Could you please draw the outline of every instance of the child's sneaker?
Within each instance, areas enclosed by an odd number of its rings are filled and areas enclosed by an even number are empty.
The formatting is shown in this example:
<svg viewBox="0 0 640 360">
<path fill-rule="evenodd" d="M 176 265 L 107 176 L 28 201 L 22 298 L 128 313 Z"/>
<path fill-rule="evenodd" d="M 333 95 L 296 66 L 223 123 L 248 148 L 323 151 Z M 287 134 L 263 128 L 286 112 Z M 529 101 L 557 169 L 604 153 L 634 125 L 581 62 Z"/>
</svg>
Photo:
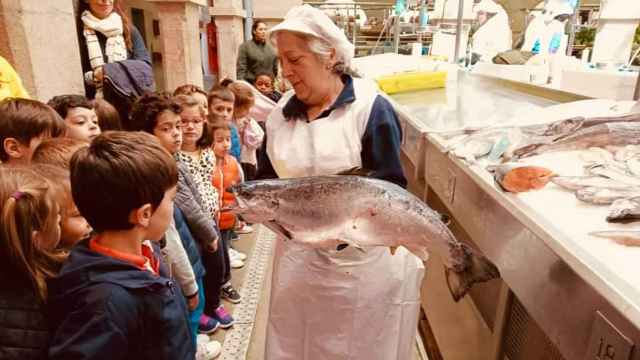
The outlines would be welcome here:
<svg viewBox="0 0 640 360">
<path fill-rule="evenodd" d="M 199 321 L 199 332 L 205 334 L 210 334 L 216 331 L 220 325 L 218 321 L 214 318 L 208 316 L 204 314 L 202 314 Z"/>
<path fill-rule="evenodd" d="M 214 317 L 216 318 L 219 323 L 221 328 L 225 329 L 229 328 L 234 325 L 234 320 L 232 316 L 227 312 L 223 305 L 220 305 L 215 311 Z"/>
<path fill-rule="evenodd" d="M 204 343 L 198 343 L 197 346 L 196 356 L 196 360 L 211 360 L 216 358 L 220 355 L 222 346 L 219 342 L 215 341 L 211 341 Z"/>
<path fill-rule="evenodd" d="M 230 258 L 230 265 L 232 269 L 238 269 L 244 267 L 244 265 L 245 265 L 243 261 L 237 258 L 231 258 L 231 255 Z"/>
<path fill-rule="evenodd" d="M 235 230 L 238 234 L 249 234 L 253 232 L 254 231 L 253 228 L 245 223 L 243 223 L 242 226 Z"/>
<path fill-rule="evenodd" d="M 230 258 L 233 258 L 238 259 L 242 261 L 244 261 L 247 259 L 247 255 L 243 253 L 232 248 L 229 248 L 229 252 Z"/>
<path fill-rule="evenodd" d="M 198 334 L 196 340 L 197 344 L 203 343 L 207 343 L 212 341 L 209 335 L 203 334 Z"/>
<path fill-rule="evenodd" d="M 222 287 L 221 290 L 221 294 L 222 298 L 226 299 L 232 303 L 237 304 L 241 302 L 241 295 L 234 289 L 230 283 L 228 283 L 228 284 Z"/>
</svg>

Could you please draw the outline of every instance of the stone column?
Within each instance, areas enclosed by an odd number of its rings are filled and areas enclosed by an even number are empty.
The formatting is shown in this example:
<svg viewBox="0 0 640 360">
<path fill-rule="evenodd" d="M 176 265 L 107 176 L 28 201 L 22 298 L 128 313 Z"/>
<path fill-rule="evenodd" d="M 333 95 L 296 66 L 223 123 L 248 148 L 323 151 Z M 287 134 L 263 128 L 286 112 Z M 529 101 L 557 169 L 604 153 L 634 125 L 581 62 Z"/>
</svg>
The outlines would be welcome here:
<svg viewBox="0 0 640 360">
<path fill-rule="evenodd" d="M 203 86 L 202 61 L 201 56 L 199 34 L 199 24 L 201 7 L 208 5 L 206 0 L 148 0 L 155 3 L 160 24 L 160 38 L 162 53 L 162 66 L 167 91 L 172 91 L 180 85 L 191 84 Z"/>
<path fill-rule="evenodd" d="M 32 98 L 45 101 L 56 95 L 67 94 L 84 94 L 83 77 L 79 52 L 76 25 L 73 5 L 72 1 L 12 0 L 0 0 L 0 55 L 6 58 L 15 68 Z"/>
<path fill-rule="evenodd" d="M 243 20 L 246 14 L 242 6 L 242 0 L 215 0 L 215 6 L 210 8 L 210 14 L 214 17 L 217 30 L 218 62 L 219 60 L 219 80 L 226 78 L 236 79 L 236 66 L 238 49 L 244 40 L 244 33 Z"/>
</svg>

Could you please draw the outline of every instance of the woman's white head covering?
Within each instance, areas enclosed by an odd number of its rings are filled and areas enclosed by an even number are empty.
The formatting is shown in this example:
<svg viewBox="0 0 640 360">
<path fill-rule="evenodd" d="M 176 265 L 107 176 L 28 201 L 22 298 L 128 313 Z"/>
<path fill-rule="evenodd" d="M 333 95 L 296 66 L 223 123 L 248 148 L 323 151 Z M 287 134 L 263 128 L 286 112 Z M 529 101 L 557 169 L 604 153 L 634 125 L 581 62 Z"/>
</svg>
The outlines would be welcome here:
<svg viewBox="0 0 640 360">
<path fill-rule="evenodd" d="M 503 8 L 492 0 L 482 0 L 482 1 L 475 5 L 473 9 L 473 12 L 476 17 L 479 12 L 491 13 L 496 14 L 504 10 Z"/>
<path fill-rule="evenodd" d="M 355 49 L 353 45 L 347 38 L 343 31 L 335 25 L 333 21 L 321 10 L 307 5 L 293 7 L 286 15 L 284 21 L 272 28 L 269 32 L 269 38 L 273 41 L 274 37 L 278 32 L 287 31 L 313 36 L 326 42 L 335 48 L 337 60 L 349 67 L 354 56 Z"/>
<path fill-rule="evenodd" d="M 553 18 L 560 15 L 573 15 L 574 11 L 575 11 L 571 4 L 566 0 L 553 0 L 549 1 L 545 7 L 545 11 L 548 17 Z"/>
</svg>

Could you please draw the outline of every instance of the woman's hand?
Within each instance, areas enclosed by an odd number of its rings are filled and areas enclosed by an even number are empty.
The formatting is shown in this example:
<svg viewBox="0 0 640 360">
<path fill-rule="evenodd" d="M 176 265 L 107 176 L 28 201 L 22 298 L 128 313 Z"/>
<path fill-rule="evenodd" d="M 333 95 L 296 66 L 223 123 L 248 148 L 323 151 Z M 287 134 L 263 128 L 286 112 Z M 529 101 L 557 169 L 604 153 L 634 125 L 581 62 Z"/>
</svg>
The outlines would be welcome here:
<svg viewBox="0 0 640 360">
<path fill-rule="evenodd" d="M 97 83 L 102 83 L 104 78 L 104 74 L 103 67 L 101 66 L 97 68 L 96 68 L 93 73 L 94 77 L 94 82 Z"/>
</svg>

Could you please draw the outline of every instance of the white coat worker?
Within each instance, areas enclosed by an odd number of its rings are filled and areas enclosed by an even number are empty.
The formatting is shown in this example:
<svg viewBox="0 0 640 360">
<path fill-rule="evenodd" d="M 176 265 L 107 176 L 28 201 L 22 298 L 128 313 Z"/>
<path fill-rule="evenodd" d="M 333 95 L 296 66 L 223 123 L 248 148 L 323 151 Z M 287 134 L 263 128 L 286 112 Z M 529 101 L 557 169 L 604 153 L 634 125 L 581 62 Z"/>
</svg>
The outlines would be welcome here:
<svg viewBox="0 0 640 360">
<path fill-rule="evenodd" d="M 503 7 L 491 0 L 483 0 L 475 6 L 473 10 L 479 23 L 479 27 L 472 37 L 472 53 L 479 57 L 479 61 L 490 62 L 499 53 L 512 49 L 512 33 L 509 24 L 508 16 Z"/>
<path fill-rule="evenodd" d="M 542 1 L 535 7 L 529 16 L 528 24 L 525 31 L 524 40 L 521 50 L 531 52 L 538 53 L 540 49 L 534 50 L 536 47 L 536 42 L 539 47 L 539 36 L 546 31 L 546 26 L 544 12 L 545 1 Z"/>
<path fill-rule="evenodd" d="M 388 248 L 313 249 L 295 242 L 277 239 L 275 249 L 265 355 L 265 360 L 334 360 L 338 359 L 401 360 L 411 359 L 417 326 L 420 304 L 420 287 L 424 273 L 423 262 L 401 247 L 393 256 Z M 283 76 L 294 86 L 278 103 L 266 122 L 266 155 L 259 160 L 258 178 L 278 177 L 283 178 L 336 174 L 357 167 L 373 170 L 373 176 L 405 186 L 406 182 L 400 163 L 401 130 L 397 115 L 390 102 L 380 95 L 374 83 L 368 80 L 355 79 L 346 74 L 354 54 L 354 47 L 325 13 L 307 4 L 290 9 L 283 22 L 273 28 L 269 35 L 279 55 Z"/>
<path fill-rule="evenodd" d="M 566 22 L 573 14 L 575 10 L 571 3 L 566 0 L 550 0 L 545 5 L 542 15 L 537 16 L 530 24 L 525 33 L 525 42 L 522 48 L 523 51 L 528 51 L 545 56 L 563 52 L 566 44 L 565 37 Z"/>
</svg>

